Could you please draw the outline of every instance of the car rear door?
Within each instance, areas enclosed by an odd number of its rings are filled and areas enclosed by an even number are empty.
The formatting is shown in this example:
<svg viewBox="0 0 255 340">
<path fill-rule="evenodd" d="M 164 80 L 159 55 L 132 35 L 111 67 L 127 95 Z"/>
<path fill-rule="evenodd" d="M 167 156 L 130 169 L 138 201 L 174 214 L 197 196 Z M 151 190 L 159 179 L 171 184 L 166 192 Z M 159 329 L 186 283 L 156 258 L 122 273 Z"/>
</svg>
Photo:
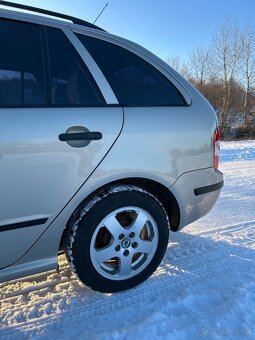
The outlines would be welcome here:
<svg viewBox="0 0 255 340">
<path fill-rule="evenodd" d="M 102 89 L 101 84 L 96 83 L 91 67 L 85 65 L 84 60 L 60 29 L 42 27 L 38 25 L 0 19 L 0 42 L 1 46 L 0 63 L 0 202 L 0 268 L 11 265 L 26 253 L 84 183 L 107 153 L 120 134 L 123 122 L 123 113 L 110 89 Z M 96 78 L 102 78 L 102 84 L 106 84 L 104 76 L 97 71 Z"/>
</svg>

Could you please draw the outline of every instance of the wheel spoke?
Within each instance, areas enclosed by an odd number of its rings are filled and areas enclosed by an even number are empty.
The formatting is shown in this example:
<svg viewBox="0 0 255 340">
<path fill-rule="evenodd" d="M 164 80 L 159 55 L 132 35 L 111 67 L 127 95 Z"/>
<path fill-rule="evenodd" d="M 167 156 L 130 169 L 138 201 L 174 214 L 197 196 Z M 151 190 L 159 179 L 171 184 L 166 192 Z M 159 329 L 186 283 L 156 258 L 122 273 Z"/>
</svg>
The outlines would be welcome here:
<svg viewBox="0 0 255 340">
<path fill-rule="evenodd" d="M 116 215 L 111 215 L 104 223 L 104 225 L 112 235 L 115 238 L 113 239 L 117 239 L 119 235 L 123 233 L 123 229 L 124 229 L 118 221 L 115 216 Z"/>
<path fill-rule="evenodd" d="M 146 223 L 148 219 L 146 215 L 142 212 L 140 212 L 142 211 L 138 212 L 137 216 L 134 222 L 133 221 L 132 231 L 133 231 L 138 235 L 140 234 Z"/>
<path fill-rule="evenodd" d="M 140 240 L 138 244 L 138 246 L 136 250 L 138 252 L 149 254 L 150 254 L 153 249 L 154 244 L 153 241 L 146 241 Z"/>
<path fill-rule="evenodd" d="M 100 250 L 94 250 L 94 257 L 96 261 L 99 265 L 103 262 L 108 260 L 116 256 L 116 253 L 113 245 L 109 245 L 111 246 L 107 246 L 107 247 Z"/>
<path fill-rule="evenodd" d="M 121 256 L 120 260 L 119 271 L 120 276 L 126 275 L 130 274 L 131 270 L 131 266 L 132 256 L 128 255 L 130 256 L 124 257 L 126 256 Z"/>
</svg>

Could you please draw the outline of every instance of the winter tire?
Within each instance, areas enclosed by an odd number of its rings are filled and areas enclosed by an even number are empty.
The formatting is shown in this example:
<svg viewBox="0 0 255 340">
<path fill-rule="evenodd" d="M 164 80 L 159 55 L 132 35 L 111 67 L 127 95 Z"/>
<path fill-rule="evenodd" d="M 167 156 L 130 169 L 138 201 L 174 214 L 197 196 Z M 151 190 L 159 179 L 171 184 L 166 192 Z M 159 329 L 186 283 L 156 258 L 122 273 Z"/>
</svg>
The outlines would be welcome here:
<svg viewBox="0 0 255 340">
<path fill-rule="evenodd" d="M 83 283 L 95 290 L 102 292 L 116 292 L 131 288 L 143 282 L 154 272 L 160 263 L 165 253 L 168 242 L 169 232 L 168 218 L 163 207 L 159 201 L 149 193 L 135 186 L 129 185 L 127 186 L 115 186 L 95 197 L 85 205 L 74 225 L 69 228 L 65 246 L 67 257 L 74 272 Z"/>
</svg>

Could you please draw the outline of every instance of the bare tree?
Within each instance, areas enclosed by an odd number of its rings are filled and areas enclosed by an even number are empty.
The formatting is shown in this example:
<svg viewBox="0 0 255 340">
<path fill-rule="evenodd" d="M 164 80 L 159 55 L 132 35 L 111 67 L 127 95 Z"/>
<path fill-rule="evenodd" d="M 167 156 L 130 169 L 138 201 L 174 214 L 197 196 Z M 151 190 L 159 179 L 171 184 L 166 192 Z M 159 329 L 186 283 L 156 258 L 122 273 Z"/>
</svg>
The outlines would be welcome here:
<svg viewBox="0 0 255 340">
<path fill-rule="evenodd" d="M 193 78 L 192 74 L 190 70 L 190 65 L 188 61 L 184 62 L 183 61 L 182 66 L 180 72 L 183 77 L 192 82 L 193 82 Z"/>
<path fill-rule="evenodd" d="M 223 84 L 222 107 L 220 121 L 223 131 L 227 130 L 228 121 L 228 117 L 230 112 L 231 86 L 235 78 L 236 72 L 240 62 L 241 54 L 241 45 L 240 32 L 238 27 L 232 25 L 228 22 L 224 22 L 219 28 L 213 37 L 212 44 L 212 64 L 215 77 L 219 77 L 223 80 Z"/>
<path fill-rule="evenodd" d="M 172 68 L 178 72 L 184 77 L 187 79 L 191 79 L 192 77 L 190 70 L 189 63 L 188 63 L 184 61 L 179 57 L 175 55 L 174 55 L 167 57 L 166 61 Z"/>
<path fill-rule="evenodd" d="M 199 48 L 195 48 L 192 52 L 190 56 L 189 64 L 190 66 L 190 70 L 192 77 L 195 81 L 197 85 L 198 90 L 202 92 L 204 92 L 204 87 L 206 83 L 210 77 L 210 73 L 211 57 L 210 51 L 205 49 Z"/>
<path fill-rule="evenodd" d="M 251 89 L 255 82 L 255 35 L 251 27 L 247 27 L 243 32 L 241 37 L 242 47 L 242 57 L 243 75 L 242 79 L 244 86 L 245 93 L 243 109 L 244 127 L 246 127 L 248 123 L 249 105 L 249 96 L 251 96 Z"/>
<path fill-rule="evenodd" d="M 214 107 L 218 115 L 223 136 L 228 134 L 229 130 L 233 127 L 238 128 L 244 132 L 254 131 L 255 121 L 254 115 L 255 101 L 255 33 L 254 28 L 248 27 L 242 30 L 237 26 L 225 21 L 217 30 L 214 35 L 209 48 L 194 48 L 189 56 L 189 59 L 184 63 L 180 57 L 176 56 L 171 56 L 166 60 L 169 64 L 186 78 L 209 100 Z"/>
<path fill-rule="evenodd" d="M 178 72 L 182 71 L 181 70 L 182 64 L 181 58 L 180 57 L 175 55 L 170 55 L 172 56 L 168 56 L 168 59 L 167 57 L 166 61 L 172 68 Z"/>
</svg>

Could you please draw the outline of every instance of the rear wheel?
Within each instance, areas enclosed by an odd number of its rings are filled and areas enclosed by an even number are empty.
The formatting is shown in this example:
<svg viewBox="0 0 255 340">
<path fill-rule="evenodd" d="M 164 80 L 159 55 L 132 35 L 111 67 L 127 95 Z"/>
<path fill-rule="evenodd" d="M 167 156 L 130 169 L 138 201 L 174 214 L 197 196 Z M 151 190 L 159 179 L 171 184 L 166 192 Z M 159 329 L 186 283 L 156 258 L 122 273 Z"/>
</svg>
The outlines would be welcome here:
<svg viewBox="0 0 255 340">
<path fill-rule="evenodd" d="M 168 219 L 163 207 L 157 199 L 147 192 L 137 187 L 129 185 L 130 186 L 116 186 L 97 196 L 84 207 L 79 218 L 69 230 L 65 245 L 67 257 L 73 270 L 82 282 L 95 290 L 103 292 L 115 292 L 131 288 L 144 281 L 153 273 L 160 263 L 164 255 L 168 242 L 169 230 Z"/>
</svg>

